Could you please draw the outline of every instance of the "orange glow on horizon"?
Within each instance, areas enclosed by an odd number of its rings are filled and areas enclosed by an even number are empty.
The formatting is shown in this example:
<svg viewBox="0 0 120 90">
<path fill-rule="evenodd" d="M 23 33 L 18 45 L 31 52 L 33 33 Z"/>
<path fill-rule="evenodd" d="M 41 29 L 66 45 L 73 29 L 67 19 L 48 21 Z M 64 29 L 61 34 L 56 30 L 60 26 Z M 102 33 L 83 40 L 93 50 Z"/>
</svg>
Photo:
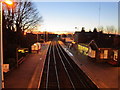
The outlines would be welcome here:
<svg viewBox="0 0 120 90">
<path fill-rule="evenodd" d="M 66 32 L 62 31 L 64 32 L 54 32 L 54 34 L 74 34 L 71 32 Z"/>
<path fill-rule="evenodd" d="M 48 32 L 46 33 L 53 34 L 60 34 L 58 35 L 63 34 L 72 34 L 74 33 L 62 32 Z M 31 32 L 34 34 L 44 34 L 46 32 Z M 25 32 L 28 33 L 30 32 Z"/>
<path fill-rule="evenodd" d="M 58 35 L 65 34 L 73 34 L 73 32 L 60 31 L 54 31 L 56 32 L 50 31 L 44 31 L 40 30 L 42 31 L 38 30 L 29 30 L 31 31 L 27 30 L 26 30 L 24 34 L 28 33 L 39 34 L 44 34 L 45 32 L 51 34 L 60 34 Z"/>
</svg>

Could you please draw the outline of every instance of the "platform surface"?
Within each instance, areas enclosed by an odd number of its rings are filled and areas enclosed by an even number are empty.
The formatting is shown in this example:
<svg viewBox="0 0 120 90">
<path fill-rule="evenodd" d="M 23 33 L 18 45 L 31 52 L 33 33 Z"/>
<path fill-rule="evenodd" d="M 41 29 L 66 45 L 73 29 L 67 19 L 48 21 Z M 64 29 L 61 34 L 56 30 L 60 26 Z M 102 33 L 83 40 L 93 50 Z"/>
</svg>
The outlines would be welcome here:
<svg viewBox="0 0 120 90">
<path fill-rule="evenodd" d="M 64 43 L 60 42 L 58 43 L 61 43 L 62 46 L 71 57 L 74 61 L 90 79 L 100 88 L 108 88 L 112 89 L 113 88 L 117 89 L 119 88 L 120 90 L 120 67 L 115 67 L 107 63 L 97 62 L 91 61 L 87 56 L 83 55 L 78 52 L 73 48 L 69 49 Z"/>
<path fill-rule="evenodd" d="M 41 79 L 42 73 L 44 66 L 45 59 L 46 57 L 48 47 L 50 42 L 45 42 L 47 43 L 42 44 L 42 47 L 39 53 L 35 54 L 30 54 L 26 57 L 23 59 L 25 59 L 23 63 L 21 65 L 20 64 L 18 68 L 16 68 L 8 73 L 8 75 L 6 75 L 5 80 L 5 88 L 38 88 L 40 84 L 39 84 Z"/>
</svg>

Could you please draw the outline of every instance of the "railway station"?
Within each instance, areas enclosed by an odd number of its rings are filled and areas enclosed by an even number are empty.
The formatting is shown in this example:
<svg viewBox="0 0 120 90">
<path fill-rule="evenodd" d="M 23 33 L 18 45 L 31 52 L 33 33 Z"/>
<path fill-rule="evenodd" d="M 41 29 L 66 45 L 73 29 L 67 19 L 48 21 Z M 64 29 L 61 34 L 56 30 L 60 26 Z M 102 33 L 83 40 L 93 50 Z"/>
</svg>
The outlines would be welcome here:
<svg viewBox="0 0 120 90">
<path fill-rule="evenodd" d="M 102 90 L 102 89 L 119 90 L 120 88 L 120 39 L 119 20 L 120 2 L 87 2 L 82 2 L 78 0 L 74 2 L 69 1 L 59 1 L 61 2 L 47 1 L 39 2 L 26 0 L 26 1 L 21 0 L 21 1 L 16 2 L 12 0 L 2 0 L 0 6 L 0 68 L 0 90 L 9 89 L 21 89 L 30 89 L 41 90 L 45 89 L 47 90 L 52 89 L 56 89 L 60 90 L 65 89 L 69 90 L 70 89 L 77 90 L 89 89 Z"/>
<path fill-rule="evenodd" d="M 55 41 L 51 41 L 44 43 L 44 45 L 39 52 L 40 53 L 33 53 L 29 55 L 24 58 L 26 60 L 20 66 L 19 68 L 15 69 L 7 74 L 6 73 L 5 80 L 5 87 L 10 88 L 41 88 L 39 89 L 48 88 L 97 88 L 109 88 L 109 87 L 114 88 L 118 87 L 117 80 L 118 79 L 117 76 L 119 72 L 117 71 L 118 69 L 118 67 L 114 67 L 114 69 L 107 70 L 108 67 L 109 68 L 112 68 L 112 66 L 108 64 L 104 63 L 95 63 L 91 61 L 88 61 L 86 56 L 72 50 L 75 48 L 69 49 L 62 41 L 58 41 L 54 40 Z M 108 75 L 107 78 L 103 75 L 105 74 Z M 102 69 L 101 67 L 105 67 L 106 69 Z M 97 71 L 93 71 L 96 67 Z M 106 83 L 109 82 L 112 80 L 112 82 L 110 83 Z M 110 74 L 111 72 L 115 74 Z M 32 76 L 31 74 L 32 72 Z"/>
</svg>

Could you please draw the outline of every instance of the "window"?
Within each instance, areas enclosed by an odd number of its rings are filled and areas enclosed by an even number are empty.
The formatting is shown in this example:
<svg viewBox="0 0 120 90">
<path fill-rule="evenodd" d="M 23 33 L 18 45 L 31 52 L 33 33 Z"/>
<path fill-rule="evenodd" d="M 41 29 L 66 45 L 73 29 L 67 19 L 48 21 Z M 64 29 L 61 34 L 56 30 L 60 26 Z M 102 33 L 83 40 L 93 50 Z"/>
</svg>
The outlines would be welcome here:
<svg viewBox="0 0 120 90">
<path fill-rule="evenodd" d="M 114 51 L 114 58 L 113 58 L 116 62 L 118 58 L 118 50 L 114 50 L 113 53 Z"/>
<path fill-rule="evenodd" d="M 107 59 L 108 57 L 108 50 L 104 50 L 104 59 Z"/>
<path fill-rule="evenodd" d="M 101 50 L 100 57 L 100 59 L 107 59 L 108 57 L 108 50 Z"/>
<path fill-rule="evenodd" d="M 93 50 L 89 47 L 88 54 L 88 56 L 92 57 L 90 58 L 95 58 L 96 52 L 97 51 Z"/>
<path fill-rule="evenodd" d="M 92 50 L 91 53 L 92 58 L 96 58 L 95 57 L 96 52 Z"/>
</svg>

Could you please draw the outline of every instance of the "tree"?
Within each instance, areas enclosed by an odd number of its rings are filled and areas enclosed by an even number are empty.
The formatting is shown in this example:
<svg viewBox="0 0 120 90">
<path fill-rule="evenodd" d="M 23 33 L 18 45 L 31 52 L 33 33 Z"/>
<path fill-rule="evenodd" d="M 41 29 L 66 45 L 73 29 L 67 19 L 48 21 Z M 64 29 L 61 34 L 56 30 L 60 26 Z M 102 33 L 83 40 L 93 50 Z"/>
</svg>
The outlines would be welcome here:
<svg viewBox="0 0 120 90">
<path fill-rule="evenodd" d="M 98 29 L 99 32 L 103 32 L 104 31 L 104 27 L 103 26 L 99 26 Z"/>
<path fill-rule="evenodd" d="M 36 11 L 38 10 L 32 7 L 34 7 L 32 3 L 30 2 L 19 2 L 17 6 L 19 7 L 16 11 L 19 13 L 16 13 L 16 17 L 17 15 L 16 20 L 16 26 L 18 27 L 17 30 L 17 31 L 21 30 L 19 31 L 23 31 L 27 29 L 32 29 L 36 27 L 36 26 L 42 18 L 43 17 L 39 17 L 38 14 L 40 14 Z"/>
<path fill-rule="evenodd" d="M 81 32 L 85 32 L 85 28 L 83 26 Z"/>
<path fill-rule="evenodd" d="M 11 8 L 6 6 L 6 11 L 4 11 L 4 14 L 6 18 L 4 19 L 7 21 L 6 25 L 7 25 L 6 27 L 10 30 L 15 31 L 20 33 L 21 32 L 25 32 L 23 31 L 30 29 L 28 30 L 35 28 L 38 24 L 41 20 L 42 22 L 42 16 L 39 15 L 39 13 L 32 2 L 24 1 L 22 3 L 22 0 L 19 2 L 15 2 L 13 7 Z"/>
<path fill-rule="evenodd" d="M 97 28 L 94 28 L 93 32 L 96 33 L 97 33 Z"/>
<path fill-rule="evenodd" d="M 106 26 L 106 30 L 108 34 L 112 33 L 116 33 L 116 29 L 115 28 L 112 24 L 111 26 Z"/>
<path fill-rule="evenodd" d="M 35 7 L 33 3 L 26 0 L 27 1 L 22 1 L 22 0 L 19 2 L 14 2 L 14 5 L 11 7 L 6 6 L 8 5 L 4 5 L 4 23 L 3 21 L 4 25 L 4 29 L 7 30 L 11 31 L 16 32 L 16 36 L 17 42 L 14 43 L 16 43 L 20 46 L 23 46 L 23 42 L 24 43 L 26 42 L 24 38 L 24 31 L 27 30 L 31 30 L 37 27 L 40 22 L 42 21 L 42 17 L 39 13 Z"/>
<path fill-rule="evenodd" d="M 31 43 L 34 43 L 35 42 L 35 38 L 33 35 L 32 37 L 24 36 L 24 31 L 29 29 L 30 30 L 34 28 L 42 21 L 42 17 L 37 10 L 32 2 L 26 1 L 22 1 L 22 0 L 19 2 L 14 2 L 14 5 L 11 7 L 6 6 L 8 5 L 3 4 L 3 36 L 4 46 L 3 44 L 4 48 L 4 61 L 7 62 L 8 58 L 15 58 L 16 52 L 16 48 L 21 47 L 25 47 L 30 48 Z"/>
</svg>

